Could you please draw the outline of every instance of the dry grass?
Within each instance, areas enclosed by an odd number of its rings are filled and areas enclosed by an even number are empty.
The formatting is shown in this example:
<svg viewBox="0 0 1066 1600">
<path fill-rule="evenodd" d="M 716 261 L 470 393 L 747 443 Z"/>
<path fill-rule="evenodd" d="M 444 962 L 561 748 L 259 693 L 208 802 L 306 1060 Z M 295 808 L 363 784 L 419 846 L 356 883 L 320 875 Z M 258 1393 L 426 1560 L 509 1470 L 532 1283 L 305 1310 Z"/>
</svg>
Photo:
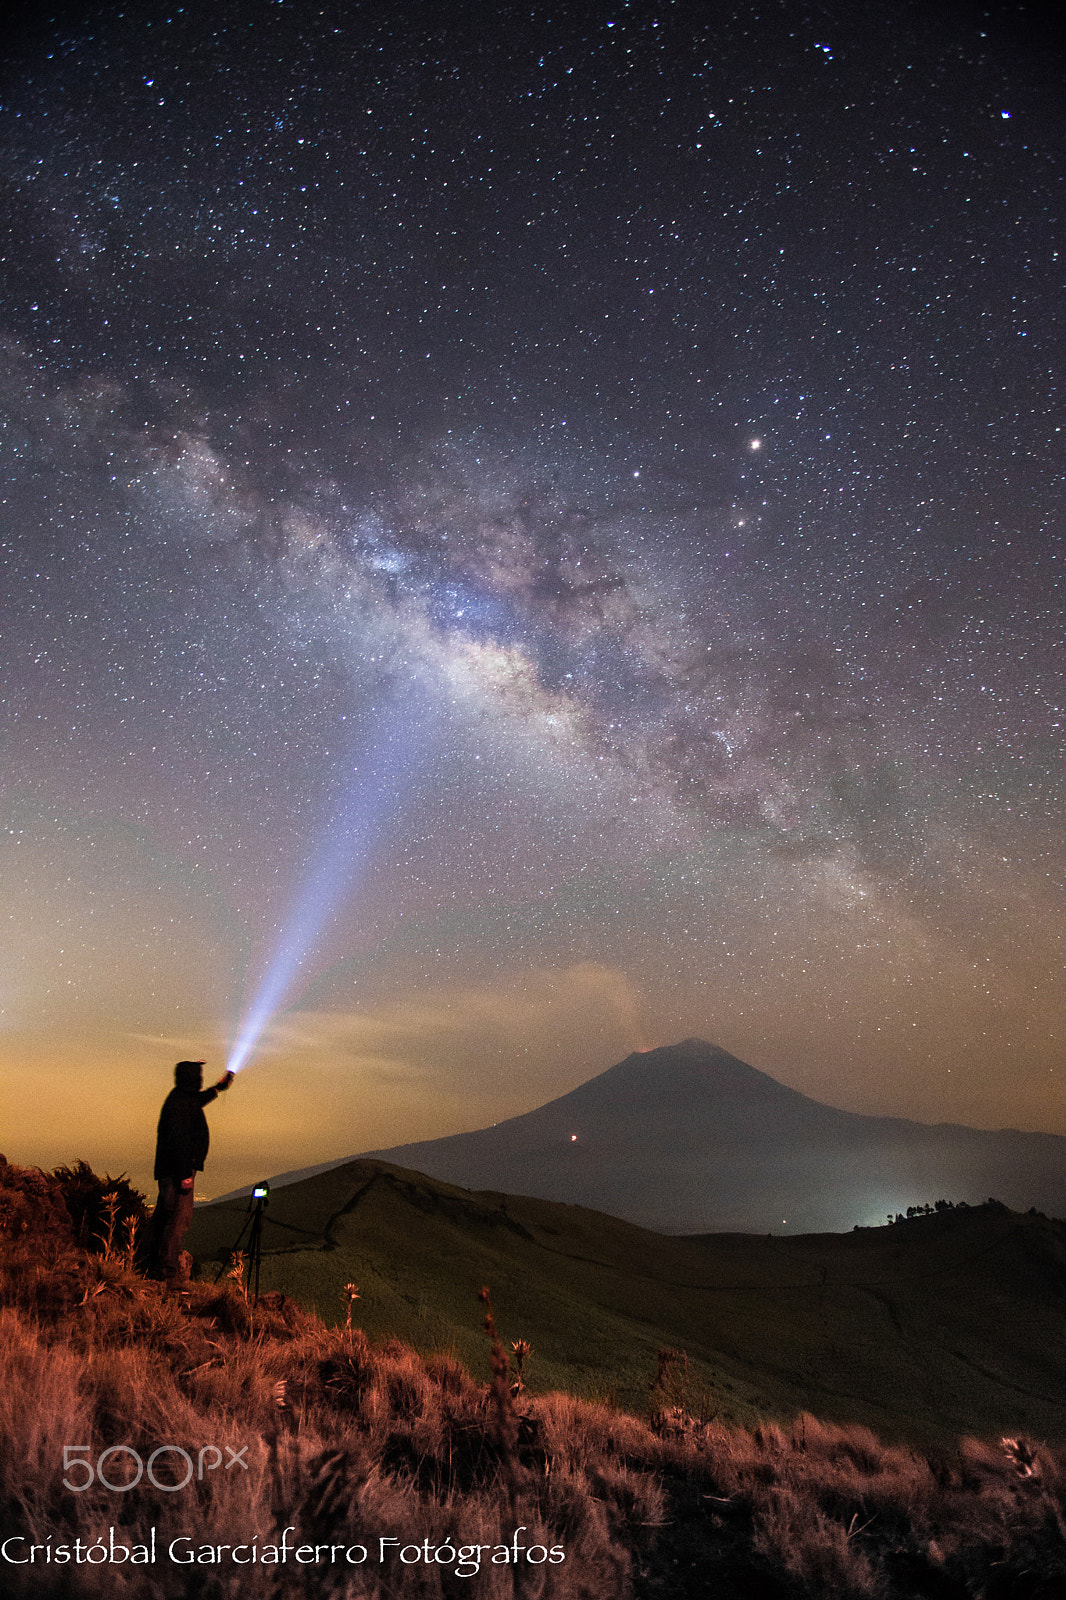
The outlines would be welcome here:
<svg viewBox="0 0 1066 1600">
<path fill-rule="evenodd" d="M 18 1597 L 263 1597 L 332 1596 L 385 1600 L 472 1595 L 484 1600 L 605 1600 L 685 1596 L 929 1600 L 1050 1600 L 1066 1591 L 1065 1464 L 1061 1453 L 1036 1440 L 964 1441 L 950 1458 L 934 1459 L 882 1443 L 865 1428 L 828 1426 L 811 1415 L 746 1431 L 687 1412 L 678 1357 L 660 1363 L 648 1422 L 559 1393 L 532 1399 L 519 1383 L 487 1309 L 492 1382 L 477 1382 L 448 1353 L 423 1358 L 395 1340 L 373 1347 L 357 1326 L 330 1329 L 277 1294 L 252 1307 L 234 1282 L 169 1295 L 138 1277 L 124 1248 L 90 1254 L 76 1245 L 42 1189 L 24 1183 L 5 1213 L 14 1219 L 0 1269 L 0 1537 L 21 1536 L 55 1548 L 115 1532 L 130 1547 L 157 1533 L 157 1565 L 4 1566 L 0 1591 Z M 164 1442 L 182 1447 L 194 1462 L 204 1447 L 244 1454 L 247 1469 L 214 1469 L 175 1494 L 142 1482 L 126 1494 L 95 1485 L 82 1494 L 64 1487 L 63 1446 L 88 1446 L 92 1462 L 108 1447 L 124 1443 L 145 1459 Z M 366 1545 L 366 1563 L 173 1565 L 163 1554 L 170 1540 L 187 1537 L 197 1545 L 275 1544 L 287 1527 L 301 1545 Z M 400 1563 L 397 1552 L 414 1545 L 453 1556 Z M 515 1533 L 545 1559 L 509 1558 Z M 37 1236 L 31 1223 L 35 1197 L 50 1225 Z"/>
</svg>

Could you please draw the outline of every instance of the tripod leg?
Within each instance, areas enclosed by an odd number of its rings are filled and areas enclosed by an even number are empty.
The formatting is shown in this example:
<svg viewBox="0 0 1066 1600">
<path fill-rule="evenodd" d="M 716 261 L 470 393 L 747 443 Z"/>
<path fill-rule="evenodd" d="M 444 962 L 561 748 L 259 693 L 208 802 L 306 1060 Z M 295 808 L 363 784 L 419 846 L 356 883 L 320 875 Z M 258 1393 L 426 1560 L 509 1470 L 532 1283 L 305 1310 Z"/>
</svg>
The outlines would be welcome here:
<svg viewBox="0 0 1066 1600">
<path fill-rule="evenodd" d="M 262 1220 L 263 1207 L 262 1202 L 258 1202 L 254 1215 L 249 1249 L 251 1270 L 250 1275 L 254 1283 L 254 1305 L 258 1305 L 260 1286 Z"/>
</svg>

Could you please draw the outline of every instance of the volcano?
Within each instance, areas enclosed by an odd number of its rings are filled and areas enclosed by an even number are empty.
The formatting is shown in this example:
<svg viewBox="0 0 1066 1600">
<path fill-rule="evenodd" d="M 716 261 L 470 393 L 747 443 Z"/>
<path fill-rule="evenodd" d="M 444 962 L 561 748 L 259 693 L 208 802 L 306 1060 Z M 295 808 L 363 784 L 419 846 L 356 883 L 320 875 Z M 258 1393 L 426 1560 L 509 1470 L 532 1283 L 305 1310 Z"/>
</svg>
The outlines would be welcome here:
<svg viewBox="0 0 1066 1600">
<path fill-rule="evenodd" d="M 528 1195 L 590 1207 L 665 1233 L 745 1231 L 788 1233 L 834 1231 L 886 1221 L 886 1216 L 941 1199 L 973 1204 L 994 1197 L 1017 1209 L 1066 1215 L 1066 1137 L 1012 1130 L 992 1131 L 858 1114 L 830 1107 L 788 1087 L 705 1040 L 691 1040 L 634 1054 L 573 1090 L 530 1112 L 477 1131 L 363 1153 L 466 1188 Z"/>
</svg>

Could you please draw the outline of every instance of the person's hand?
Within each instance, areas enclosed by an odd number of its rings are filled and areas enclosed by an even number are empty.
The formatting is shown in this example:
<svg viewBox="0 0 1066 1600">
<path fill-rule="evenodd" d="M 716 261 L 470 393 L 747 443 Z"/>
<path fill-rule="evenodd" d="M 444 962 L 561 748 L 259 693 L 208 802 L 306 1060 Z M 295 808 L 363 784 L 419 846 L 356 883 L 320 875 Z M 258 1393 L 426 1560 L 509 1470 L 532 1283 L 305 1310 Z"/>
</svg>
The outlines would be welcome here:
<svg viewBox="0 0 1066 1600">
<path fill-rule="evenodd" d="M 235 1074 L 231 1071 L 227 1071 L 221 1079 L 216 1083 L 216 1088 L 219 1092 L 223 1092 L 228 1089 L 234 1080 Z"/>
<path fill-rule="evenodd" d="M 180 1180 L 180 1189 L 184 1192 L 191 1192 L 194 1186 L 194 1177 L 190 1176 Z"/>
</svg>

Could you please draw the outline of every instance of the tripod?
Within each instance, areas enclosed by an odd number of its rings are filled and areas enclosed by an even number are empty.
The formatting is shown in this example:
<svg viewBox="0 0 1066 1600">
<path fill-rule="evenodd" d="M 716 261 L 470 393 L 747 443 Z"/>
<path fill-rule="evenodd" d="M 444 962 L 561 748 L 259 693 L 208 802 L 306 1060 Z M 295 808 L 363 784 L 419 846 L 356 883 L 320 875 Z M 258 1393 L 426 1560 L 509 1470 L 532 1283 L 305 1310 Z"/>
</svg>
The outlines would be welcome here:
<svg viewBox="0 0 1066 1600">
<path fill-rule="evenodd" d="M 257 1306 L 259 1301 L 263 1215 L 269 1193 L 268 1185 L 264 1183 L 255 1186 L 249 1199 L 248 1214 L 240 1232 L 229 1253 L 231 1257 L 237 1253 L 246 1232 L 249 1232 L 247 1247 L 249 1263 L 249 1281 L 254 1287 L 253 1304 Z M 215 1282 L 220 1280 L 224 1263 L 219 1268 Z"/>
</svg>

